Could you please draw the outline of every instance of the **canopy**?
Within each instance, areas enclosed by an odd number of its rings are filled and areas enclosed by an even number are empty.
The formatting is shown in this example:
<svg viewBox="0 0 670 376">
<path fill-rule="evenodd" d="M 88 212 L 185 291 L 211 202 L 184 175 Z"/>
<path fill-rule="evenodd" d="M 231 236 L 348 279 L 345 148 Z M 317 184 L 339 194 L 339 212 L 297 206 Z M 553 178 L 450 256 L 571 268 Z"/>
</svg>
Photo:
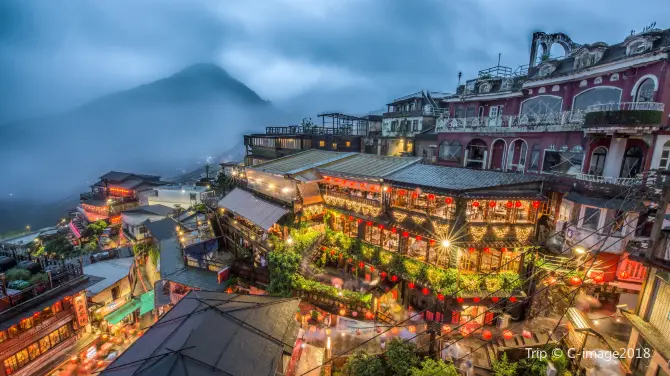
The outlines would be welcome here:
<svg viewBox="0 0 670 376">
<path fill-rule="evenodd" d="M 114 325 L 122 321 L 126 317 L 132 313 L 140 307 L 141 303 L 140 299 L 135 298 L 137 299 L 133 299 L 105 317 L 104 320 L 110 324 Z"/>
<path fill-rule="evenodd" d="M 144 314 L 153 310 L 155 306 L 154 295 L 155 297 L 155 292 L 156 291 L 152 290 L 148 292 L 141 295 L 140 298 L 141 305 L 140 306 L 140 315 L 144 315 Z"/>
<path fill-rule="evenodd" d="M 245 218 L 265 230 L 269 230 L 282 216 L 286 215 L 289 211 L 279 206 L 258 198 L 249 192 L 239 188 L 236 188 L 220 201 L 219 200 L 218 206 L 231 211 Z"/>
</svg>

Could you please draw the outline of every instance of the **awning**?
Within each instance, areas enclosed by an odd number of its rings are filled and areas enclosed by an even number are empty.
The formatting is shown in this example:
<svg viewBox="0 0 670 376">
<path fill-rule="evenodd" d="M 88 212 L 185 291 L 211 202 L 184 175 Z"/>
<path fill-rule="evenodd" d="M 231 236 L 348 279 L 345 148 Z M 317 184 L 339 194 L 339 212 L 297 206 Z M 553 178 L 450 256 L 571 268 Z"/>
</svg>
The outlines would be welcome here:
<svg viewBox="0 0 670 376">
<path fill-rule="evenodd" d="M 593 327 L 593 323 L 583 312 L 578 309 L 574 307 L 569 307 L 566 313 L 568 320 L 572 325 L 575 331 L 579 332 L 583 332 L 585 331 L 590 332 L 594 332 Z"/>
<path fill-rule="evenodd" d="M 279 206 L 258 198 L 251 193 L 236 187 L 235 189 L 218 202 L 218 206 L 231 211 L 245 218 L 267 231 L 283 216 L 290 211 Z"/>
<path fill-rule="evenodd" d="M 323 199 L 320 193 L 319 187 L 318 187 L 317 183 L 303 183 L 298 185 L 298 189 L 303 200 L 303 203 L 305 206 L 323 202 Z"/>
<path fill-rule="evenodd" d="M 152 311 L 155 307 L 155 303 L 154 298 L 155 294 L 154 290 L 152 290 L 148 292 L 141 295 L 140 298 L 141 305 L 140 306 L 140 315 L 143 315 L 148 312 Z"/>
<path fill-rule="evenodd" d="M 633 211 L 642 212 L 646 211 L 646 207 L 639 201 L 631 200 L 623 201 L 625 200 L 590 197 L 585 196 L 573 191 L 572 191 L 565 196 L 566 201 L 567 200 L 584 205 L 601 208 L 629 211 Z"/>
<path fill-rule="evenodd" d="M 653 349 L 660 353 L 665 360 L 670 360 L 670 342 L 663 333 L 662 333 L 655 327 L 638 316 L 628 311 L 622 310 L 622 313 L 640 333 Z"/>
<path fill-rule="evenodd" d="M 126 317 L 131 314 L 141 306 L 141 300 L 136 298 L 130 301 L 119 308 L 113 312 L 105 316 L 104 320 L 108 322 L 109 324 L 114 325 L 122 321 Z"/>
</svg>

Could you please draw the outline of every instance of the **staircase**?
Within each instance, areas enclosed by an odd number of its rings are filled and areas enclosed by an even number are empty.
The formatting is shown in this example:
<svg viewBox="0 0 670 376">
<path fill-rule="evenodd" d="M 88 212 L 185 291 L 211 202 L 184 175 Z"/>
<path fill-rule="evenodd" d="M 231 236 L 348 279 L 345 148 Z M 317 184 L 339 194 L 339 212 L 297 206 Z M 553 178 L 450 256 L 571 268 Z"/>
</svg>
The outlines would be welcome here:
<svg viewBox="0 0 670 376">
<path fill-rule="evenodd" d="M 383 323 L 387 325 L 395 325 L 396 323 L 392 316 L 385 311 L 377 311 L 376 314 L 376 321 L 379 322 Z"/>
<path fill-rule="evenodd" d="M 519 334 L 508 340 L 505 339 L 501 336 L 486 345 L 486 349 L 489 357 L 489 361 L 492 362 L 498 359 L 499 354 L 502 350 L 510 348 L 525 348 L 542 347 L 548 344 L 555 344 L 559 342 L 560 338 L 554 333 L 550 336 L 543 333 L 532 333 L 532 338 L 526 338 Z"/>
</svg>

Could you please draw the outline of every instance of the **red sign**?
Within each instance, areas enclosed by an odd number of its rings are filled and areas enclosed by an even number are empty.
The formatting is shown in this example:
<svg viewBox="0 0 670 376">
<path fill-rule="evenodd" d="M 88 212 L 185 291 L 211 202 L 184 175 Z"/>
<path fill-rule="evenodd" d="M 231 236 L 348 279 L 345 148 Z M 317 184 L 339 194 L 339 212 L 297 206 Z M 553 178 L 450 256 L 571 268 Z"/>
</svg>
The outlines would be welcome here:
<svg viewBox="0 0 670 376">
<path fill-rule="evenodd" d="M 219 284 L 227 280 L 229 280 L 228 279 L 230 275 L 230 267 L 225 267 L 225 268 L 217 272 L 217 283 L 219 283 Z"/>
<path fill-rule="evenodd" d="M 83 327 L 87 325 L 89 321 L 86 299 L 84 295 L 80 293 L 74 300 L 74 307 L 75 313 L 79 327 Z"/>
</svg>

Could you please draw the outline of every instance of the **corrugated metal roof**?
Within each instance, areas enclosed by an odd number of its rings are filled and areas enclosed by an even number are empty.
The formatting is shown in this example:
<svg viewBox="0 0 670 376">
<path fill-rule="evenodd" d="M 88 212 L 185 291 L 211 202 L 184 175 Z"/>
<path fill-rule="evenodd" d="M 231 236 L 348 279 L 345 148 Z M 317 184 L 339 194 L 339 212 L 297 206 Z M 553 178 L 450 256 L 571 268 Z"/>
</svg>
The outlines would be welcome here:
<svg viewBox="0 0 670 376">
<path fill-rule="evenodd" d="M 268 230 L 283 216 L 289 212 L 288 210 L 264 200 L 258 198 L 251 193 L 236 187 L 235 189 L 218 202 L 218 206 L 230 210 L 252 222 L 262 228 Z"/>
<path fill-rule="evenodd" d="M 287 174 L 294 174 L 355 155 L 356 153 L 350 152 L 346 153 L 313 149 L 272 160 L 268 162 L 258 164 L 251 167 L 246 168 L 250 170 L 255 170 L 282 175 Z"/>
<path fill-rule="evenodd" d="M 422 165 L 416 164 L 386 177 L 386 180 L 411 184 L 417 186 L 422 186 L 455 191 L 460 191 L 521 184 L 543 181 L 542 177 L 534 175 L 526 175 L 510 173 L 462 168 L 427 165 Z"/>
<path fill-rule="evenodd" d="M 319 203 L 324 201 L 320 193 L 319 186 L 315 183 L 308 184 L 302 183 L 304 184 L 298 184 L 298 188 L 301 196 L 303 200 L 303 205 L 309 205 Z"/>
<path fill-rule="evenodd" d="M 574 307 L 569 307 L 566 313 L 566 316 L 576 331 L 593 331 L 593 323 L 583 312 L 578 309 Z"/>
<path fill-rule="evenodd" d="M 321 173 L 326 174 L 374 179 L 380 178 L 396 172 L 419 162 L 422 159 L 418 157 L 404 157 L 382 156 L 357 153 L 354 157 L 348 158 L 317 169 Z"/>
<path fill-rule="evenodd" d="M 84 274 L 104 278 L 101 281 L 93 285 L 88 288 L 88 295 L 93 296 L 116 283 L 120 280 L 127 277 L 130 273 L 130 269 L 134 261 L 134 257 L 128 257 L 103 261 L 101 261 L 88 265 L 83 268 Z"/>
</svg>

